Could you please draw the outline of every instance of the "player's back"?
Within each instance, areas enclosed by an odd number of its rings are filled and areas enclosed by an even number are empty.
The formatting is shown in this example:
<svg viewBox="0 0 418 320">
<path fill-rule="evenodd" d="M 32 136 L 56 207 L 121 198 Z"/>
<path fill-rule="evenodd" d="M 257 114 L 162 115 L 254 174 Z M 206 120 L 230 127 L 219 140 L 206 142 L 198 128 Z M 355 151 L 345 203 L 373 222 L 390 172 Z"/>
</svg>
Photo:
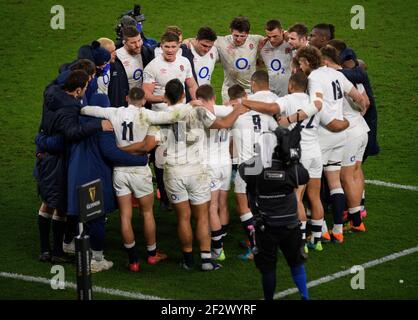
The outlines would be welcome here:
<svg viewBox="0 0 418 320">
<path fill-rule="evenodd" d="M 213 167 L 229 165 L 231 162 L 229 147 L 230 145 L 230 129 L 206 129 L 207 136 L 206 137 L 207 141 L 206 145 L 207 149 L 206 151 L 208 163 Z M 230 114 L 233 110 L 233 106 L 215 105 L 213 107 L 215 116 L 222 118 Z"/>
<path fill-rule="evenodd" d="M 309 80 L 309 90 L 312 100 L 312 91 L 319 87 L 321 89 L 323 96 L 323 104 L 322 108 L 328 109 L 329 112 L 334 113 L 337 119 L 342 120 L 343 116 L 342 107 L 344 94 L 343 87 L 344 82 L 341 78 L 346 76 L 341 73 L 331 68 L 324 66 L 311 72 L 308 78 Z"/>
<path fill-rule="evenodd" d="M 146 108 L 139 108 L 132 105 L 127 106 L 129 107 L 123 107 L 117 108 L 116 112 L 113 113 L 109 119 L 112 123 L 118 145 L 122 146 L 126 146 L 136 142 L 142 141 L 145 137 L 148 131 L 150 124 L 146 121 L 136 121 L 141 118 L 141 113 L 146 112 Z"/>
<path fill-rule="evenodd" d="M 318 140 L 319 115 L 314 115 L 302 121 L 301 125 L 302 129 L 301 134 L 301 142 L 302 157 L 306 157 L 313 158 L 321 155 Z M 287 116 L 291 115 L 295 113 L 299 110 L 309 105 L 310 101 L 309 96 L 305 93 L 293 93 L 278 99 L 277 101 L 280 106 L 282 115 Z M 292 130 L 296 124 L 292 124 L 289 126 L 289 130 Z"/>
<path fill-rule="evenodd" d="M 254 144 L 260 142 L 260 137 L 263 132 L 276 130 L 277 124 L 272 116 L 252 110 L 239 116 L 233 127 L 232 133 L 235 151 L 237 152 L 238 164 L 250 159 L 255 155 L 254 148 Z M 273 93 L 269 91 L 258 91 L 258 92 L 248 97 L 249 100 L 261 101 L 262 102 L 271 103 L 276 101 L 278 97 Z"/>
</svg>

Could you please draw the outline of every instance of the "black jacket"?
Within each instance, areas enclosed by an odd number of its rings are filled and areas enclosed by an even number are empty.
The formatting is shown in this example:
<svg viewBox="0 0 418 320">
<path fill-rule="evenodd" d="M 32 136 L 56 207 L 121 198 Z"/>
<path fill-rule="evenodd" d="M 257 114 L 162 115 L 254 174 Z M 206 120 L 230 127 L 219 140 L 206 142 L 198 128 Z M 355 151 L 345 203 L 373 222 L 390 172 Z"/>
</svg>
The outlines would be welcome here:
<svg viewBox="0 0 418 320">
<path fill-rule="evenodd" d="M 79 112 L 81 105 L 79 100 L 69 95 L 56 85 L 51 85 L 46 90 L 44 94 L 44 99 L 43 112 L 41 124 L 41 131 L 50 136 L 62 134 L 67 144 L 79 141 L 97 132 L 101 131 L 101 120 L 95 119 L 87 123 L 80 124 L 79 119 Z M 39 155 L 37 160 L 38 178 L 38 190 L 42 200 L 47 203 L 50 207 L 59 209 L 65 211 L 67 207 L 66 199 L 67 195 L 67 147 L 62 151 L 54 153 L 44 153 Z"/>
<path fill-rule="evenodd" d="M 126 98 L 129 92 L 129 85 L 127 75 L 124 67 L 121 61 L 116 57 L 115 62 L 111 64 L 110 71 L 110 80 L 108 88 L 108 96 L 110 101 L 110 105 L 114 107 L 118 107 L 123 106 L 127 107 L 128 105 Z M 142 46 L 141 51 L 141 55 L 143 63 L 144 69 L 154 58 L 154 53 L 153 49 L 146 46 Z"/>
</svg>

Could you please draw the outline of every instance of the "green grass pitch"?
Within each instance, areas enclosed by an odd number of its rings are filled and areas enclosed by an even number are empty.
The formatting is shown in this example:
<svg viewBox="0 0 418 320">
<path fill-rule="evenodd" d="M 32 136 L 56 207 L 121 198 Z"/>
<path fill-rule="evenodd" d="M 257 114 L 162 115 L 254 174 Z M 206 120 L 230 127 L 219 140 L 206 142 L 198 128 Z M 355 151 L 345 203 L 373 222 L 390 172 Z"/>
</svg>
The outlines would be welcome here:
<svg viewBox="0 0 418 320">
<path fill-rule="evenodd" d="M 251 20 L 252 33 L 264 34 L 264 23 L 270 19 L 279 18 L 286 28 L 296 22 L 302 22 L 310 27 L 323 21 L 336 25 L 336 38 L 345 40 L 367 64 L 376 99 L 379 119 L 378 137 L 381 148 L 380 156 L 369 158 L 364 168 L 366 178 L 408 185 L 418 186 L 417 111 L 417 44 L 416 40 L 418 2 L 410 0 L 400 2 L 387 0 L 334 2 L 321 0 L 265 1 L 189 1 L 139 1 L 147 18 L 144 27 L 146 35 L 158 39 L 167 25 L 178 25 L 183 29 L 185 37 L 193 37 L 200 26 L 209 25 L 221 35 L 227 34 L 229 23 L 234 16 L 245 15 Z M 37 213 L 40 203 L 32 175 L 35 147 L 33 142 L 40 120 L 43 88 L 55 77 L 60 64 L 75 59 L 78 47 L 100 37 L 115 38 L 114 28 L 118 15 L 133 7 L 134 1 L 65 1 L 65 30 L 54 30 L 50 28 L 51 8 L 57 2 L 36 0 L 29 1 L 9 0 L 0 3 L 0 21 L 1 39 L 0 58 L 2 65 L 0 76 L 0 199 L 0 272 L 23 274 L 36 277 L 51 278 L 50 265 L 37 262 L 38 246 Z M 231 197 L 231 230 L 225 246 L 227 258 L 221 271 L 205 273 L 199 271 L 185 272 L 177 265 L 181 257 L 176 232 L 176 220 L 173 213 L 155 211 L 159 246 L 170 255 L 168 261 L 152 267 L 144 264 L 142 273 L 132 274 L 125 269 L 126 257 L 122 248 L 117 211 L 108 217 L 105 255 L 116 264 L 110 271 L 92 275 L 94 285 L 172 299 L 261 299 L 263 295 L 260 282 L 260 276 L 253 263 L 240 262 L 236 257 L 240 252 L 237 243 L 243 236 Z M 371 185 L 367 185 L 367 233 L 359 235 L 347 235 L 344 245 L 326 244 L 323 252 L 310 254 L 306 267 L 309 281 L 418 245 L 418 192 Z M 365 290 L 353 290 L 350 286 L 351 276 L 346 276 L 310 289 L 311 299 L 418 299 L 418 252 L 365 270 Z M 0 299 L 76 299 L 76 290 L 53 290 L 47 285 L 0 277 Z M 277 287 L 278 292 L 294 287 L 288 270 L 281 255 L 279 261 Z M 365 30 L 353 30 L 350 26 L 352 5 L 363 4 L 365 11 Z M 140 219 L 135 215 L 136 232 L 141 256 L 145 255 Z M 222 69 L 217 65 L 213 79 L 213 83 L 219 97 L 222 81 Z M 75 282 L 75 266 L 66 266 L 66 281 Z M 96 299 L 121 299 L 112 295 L 96 293 Z M 297 295 L 289 295 L 284 299 L 298 299 Z"/>
</svg>

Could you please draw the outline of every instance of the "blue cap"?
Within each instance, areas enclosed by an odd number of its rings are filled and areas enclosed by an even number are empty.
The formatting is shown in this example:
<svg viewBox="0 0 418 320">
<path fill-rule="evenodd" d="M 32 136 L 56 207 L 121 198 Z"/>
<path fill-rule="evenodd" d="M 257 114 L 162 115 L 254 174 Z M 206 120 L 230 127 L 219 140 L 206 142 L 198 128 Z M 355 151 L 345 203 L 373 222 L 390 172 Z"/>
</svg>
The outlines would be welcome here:
<svg viewBox="0 0 418 320">
<path fill-rule="evenodd" d="M 340 54 L 340 58 L 342 63 L 349 60 L 353 60 L 356 61 L 357 59 L 356 55 L 353 49 L 347 47 L 343 50 L 342 50 Z"/>
</svg>

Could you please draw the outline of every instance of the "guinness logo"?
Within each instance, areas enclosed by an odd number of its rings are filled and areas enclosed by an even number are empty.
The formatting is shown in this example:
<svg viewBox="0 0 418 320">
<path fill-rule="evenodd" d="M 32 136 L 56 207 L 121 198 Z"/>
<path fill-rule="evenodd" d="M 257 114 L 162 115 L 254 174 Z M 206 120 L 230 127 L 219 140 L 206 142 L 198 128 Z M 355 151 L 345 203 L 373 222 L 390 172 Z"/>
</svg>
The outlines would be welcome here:
<svg viewBox="0 0 418 320">
<path fill-rule="evenodd" d="M 89 191 L 90 198 L 91 202 L 94 202 L 96 197 L 96 187 L 92 187 L 88 189 Z"/>
</svg>

